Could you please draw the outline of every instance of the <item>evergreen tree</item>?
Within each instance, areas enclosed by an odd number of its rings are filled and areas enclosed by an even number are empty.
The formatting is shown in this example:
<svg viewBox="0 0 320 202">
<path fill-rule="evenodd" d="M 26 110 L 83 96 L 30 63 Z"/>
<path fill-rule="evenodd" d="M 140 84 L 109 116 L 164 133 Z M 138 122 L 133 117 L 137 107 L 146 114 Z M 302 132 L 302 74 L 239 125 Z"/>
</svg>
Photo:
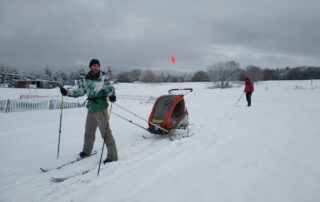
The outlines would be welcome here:
<svg viewBox="0 0 320 202">
<path fill-rule="evenodd" d="M 40 74 L 40 78 L 41 80 L 45 80 L 52 81 L 53 79 L 53 74 L 50 68 L 46 67 L 42 73 Z"/>
</svg>

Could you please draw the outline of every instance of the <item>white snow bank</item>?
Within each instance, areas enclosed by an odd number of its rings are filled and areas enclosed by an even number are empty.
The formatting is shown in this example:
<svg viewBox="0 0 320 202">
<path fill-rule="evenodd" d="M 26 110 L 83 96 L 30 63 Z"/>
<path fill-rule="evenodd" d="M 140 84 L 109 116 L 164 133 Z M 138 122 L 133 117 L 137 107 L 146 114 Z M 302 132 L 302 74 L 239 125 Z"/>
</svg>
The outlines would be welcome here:
<svg viewBox="0 0 320 202">
<path fill-rule="evenodd" d="M 242 92 L 242 88 L 220 90 L 207 89 L 208 83 L 156 84 L 152 85 L 140 84 L 121 84 L 116 86 L 117 94 L 149 96 L 158 96 L 164 94 L 171 88 L 193 87 L 195 91 L 185 97 L 190 119 L 190 137 L 175 141 L 164 138 L 152 136 L 147 139 L 141 138 L 148 133 L 114 116 L 111 116 L 111 128 L 115 137 L 119 154 L 119 161 L 108 165 L 103 165 L 98 178 L 96 175 L 100 154 L 61 169 L 47 173 L 40 173 L 39 167 L 49 168 L 75 158 L 82 148 L 84 127 L 86 112 L 85 108 L 64 110 L 63 116 L 60 160 L 56 159 L 60 110 L 50 110 L 19 113 L 0 114 L 0 201 L 132 201 L 209 201 L 282 201 L 320 201 L 320 160 L 318 156 L 320 152 L 319 119 L 320 109 L 319 104 L 320 94 L 319 81 L 313 81 L 312 87 L 309 81 L 288 81 L 284 82 L 271 81 L 257 83 L 252 98 L 253 107 L 247 108 L 244 96 L 236 107 L 235 103 Z M 117 103 L 148 119 L 153 104 L 130 100 L 117 99 Z M 50 182 L 50 176 L 62 177 L 86 169 L 95 169 L 85 175 L 72 178 L 60 183 Z M 144 123 L 127 114 L 114 105 L 113 110 L 148 127 Z M 94 149 L 100 153 L 102 141 L 98 131 Z"/>
</svg>

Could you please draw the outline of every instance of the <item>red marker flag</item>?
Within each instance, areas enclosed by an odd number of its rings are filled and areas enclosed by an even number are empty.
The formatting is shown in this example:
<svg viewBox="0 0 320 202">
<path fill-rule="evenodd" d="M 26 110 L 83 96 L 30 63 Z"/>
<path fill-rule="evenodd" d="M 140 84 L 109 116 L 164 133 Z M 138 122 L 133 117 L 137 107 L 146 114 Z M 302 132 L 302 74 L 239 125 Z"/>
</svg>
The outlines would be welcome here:
<svg viewBox="0 0 320 202">
<path fill-rule="evenodd" d="M 175 64 L 175 61 L 174 54 L 172 54 L 171 57 L 172 64 Z"/>
</svg>

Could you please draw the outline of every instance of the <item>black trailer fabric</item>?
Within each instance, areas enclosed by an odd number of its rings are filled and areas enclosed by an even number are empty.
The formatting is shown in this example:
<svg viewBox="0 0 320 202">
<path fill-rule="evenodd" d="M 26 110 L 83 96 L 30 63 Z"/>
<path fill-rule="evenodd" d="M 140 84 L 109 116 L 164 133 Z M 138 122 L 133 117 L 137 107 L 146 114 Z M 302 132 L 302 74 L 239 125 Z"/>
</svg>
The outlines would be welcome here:
<svg viewBox="0 0 320 202">
<path fill-rule="evenodd" d="M 177 96 L 175 95 L 164 95 L 159 98 L 156 105 L 152 119 L 156 122 L 158 123 L 162 121 L 166 118 L 167 114 L 169 111 L 174 100 Z"/>
</svg>

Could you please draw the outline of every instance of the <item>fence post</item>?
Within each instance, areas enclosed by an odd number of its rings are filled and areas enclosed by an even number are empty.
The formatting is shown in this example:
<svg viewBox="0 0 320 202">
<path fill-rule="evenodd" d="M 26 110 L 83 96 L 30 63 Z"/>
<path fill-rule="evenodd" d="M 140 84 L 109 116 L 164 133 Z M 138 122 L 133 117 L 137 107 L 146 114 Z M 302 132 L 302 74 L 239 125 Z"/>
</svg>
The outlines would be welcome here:
<svg viewBox="0 0 320 202">
<path fill-rule="evenodd" d="M 8 99 L 6 101 L 5 99 L 4 106 L 1 107 L 1 112 L 6 112 L 7 103 Z"/>
<path fill-rule="evenodd" d="M 8 113 L 9 112 L 8 108 L 9 109 L 10 102 L 8 98 L 6 104 L 6 108 L 5 112 Z"/>
<path fill-rule="evenodd" d="M 48 109 L 51 110 L 51 99 L 49 99 L 49 103 L 48 106 L 49 104 Z"/>
</svg>

